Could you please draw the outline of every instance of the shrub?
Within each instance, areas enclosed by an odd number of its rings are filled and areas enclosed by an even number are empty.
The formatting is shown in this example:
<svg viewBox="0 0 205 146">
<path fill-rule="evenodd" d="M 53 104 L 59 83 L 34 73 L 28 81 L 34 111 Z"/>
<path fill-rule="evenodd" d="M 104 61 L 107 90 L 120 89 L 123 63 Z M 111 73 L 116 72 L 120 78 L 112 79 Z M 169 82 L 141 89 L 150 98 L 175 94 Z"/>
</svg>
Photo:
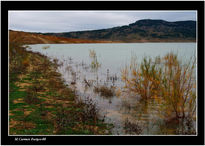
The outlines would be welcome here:
<svg viewBox="0 0 205 146">
<path fill-rule="evenodd" d="M 187 64 L 183 64 L 174 53 L 170 53 L 161 58 L 157 56 L 153 62 L 151 58 L 144 58 L 140 66 L 137 65 L 136 60 L 131 60 L 130 69 L 127 65 L 122 71 L 122 79 L 125 83 L 125 88 L 129 91 L 133 92 L 139 96 L 144 99 L 154 98 L 159 102 L 164 104 L 166 106 L 162 106 L 164 112 L 165 110 L 165 115 L 170 118 L 170 117 L 179 119 L 179 118 L 183 119 L 186 117 L 193 117 L 195 113 L 196 107 L 196 93 L 195 89 L 196 85 L 196 81 L 194 78 L 195 58 L 191 58 Z"/>
<path fill-rule="evenodd" d="M 136 62 L 136 58 L 133 57 L 131 60 L 131 64 L 129 69 L 127 65 L 122 71 L 122 81 L 126 82 L 125 83 L 125 88 L 134 93 L 140 95 L 141 98 L 146 99 L 150 98 L 154 96 L 158 90 L 162 73 L 160 68 L 157 67 L 155 61 L 153 64 L 151 58 L 147 59 L 148 58 L 144 58 L 143 61 L 139 67 Z"/>
<path fill-rule="evenodd" d="M 163 65 L 164 63 L 163 71 L 163 76 L 161 80 L 160 89 L 161 95 L 163 98 L 167 106 L 166 107 L 167 115 L 171 116 L 171 113 L 175 112 L 175 117 L 184 119 L 186 117 L 191 117 L 194 115 L 196 108 L 196 103 L 195 105 L 196 97 L 196 90 L 195 92 L 196 81 L 194 78 L 195 59 L 191 58 L 189 63 L 185 64 L 183 64 L 178 60 L 177 56 L 171 53 L 170 53 L 163 58 Z"/>
</svg>

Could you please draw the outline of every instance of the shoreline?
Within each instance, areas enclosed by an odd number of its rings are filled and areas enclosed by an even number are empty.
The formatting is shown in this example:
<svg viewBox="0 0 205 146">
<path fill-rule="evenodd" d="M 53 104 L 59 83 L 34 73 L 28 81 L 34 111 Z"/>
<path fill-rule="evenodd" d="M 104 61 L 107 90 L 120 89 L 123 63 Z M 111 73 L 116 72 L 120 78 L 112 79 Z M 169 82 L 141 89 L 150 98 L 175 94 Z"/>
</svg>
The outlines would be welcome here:
<svg viewBox="0 0 205 146">
<path fill-rule="evenodd" d="M 33 33 L 24 32 L 16 31 L 10 31 L 12 30 L 8 31 L 9 35 L 9 40 L 13 42 L 17 42 L 23 44 L 86 44 L 93 43 L 98 44 L 105 43 L 103 44 L 110 43 L 178 43 L 176 42 L 183 43 L 195 43 L 198 41 L 194 39 L 172 39 L 174 40 L 168 39 L 156 39 L 146 40 L 148 39 L 132 40 L 127 41 L 119 40 L 94 40 L 78 39 L 72 38 L 60 37 L 49 35 L 45 35 Z"/>
<path fill-rule="evenodd" d="M 19 48 L 18 50 L 21 52 L 20 57 L 26 58 L 26 61 L 23 60 L 22 64 L 20 64 L 18 71 L 11 68 L 16 66 L 10 65 L 9 78 L 9 134 L 12 135 L 80 135 L 109 135 L 110 131 L 111 125 L 106 123 L 99 119 L 97 111 L 93 103 L 87 104 L 82 101 L 78 100 L 74 90 L 69 87 L 71 85 L 65 85 L 60 73 L 59 74 L 56 70 L 58 66 L 58 61 L 51 62 L 48 57 L 41 54 Z M 95 110 L 92 115 L 88 115 L 87 111 L 91 106 Z M 12 59 L 17 59 L 15 58 L 9 58 Z M 68 121 L 65 119 L 69 119 Z"/>
<path fill-rule="evenodd" d="M 67 44 L 128 44 L 143 43 L 198 43 L 195 41 L 191 42 L 128 42 L 130 43 L 124 42 L 114 42 L 100 43 L 46 43 L 32 44 L 24 44 L 27 45 L 40 45 L 38 44 L 45 45 L 56 45 L 60 44 L 58 45 Z"/>
</svg>

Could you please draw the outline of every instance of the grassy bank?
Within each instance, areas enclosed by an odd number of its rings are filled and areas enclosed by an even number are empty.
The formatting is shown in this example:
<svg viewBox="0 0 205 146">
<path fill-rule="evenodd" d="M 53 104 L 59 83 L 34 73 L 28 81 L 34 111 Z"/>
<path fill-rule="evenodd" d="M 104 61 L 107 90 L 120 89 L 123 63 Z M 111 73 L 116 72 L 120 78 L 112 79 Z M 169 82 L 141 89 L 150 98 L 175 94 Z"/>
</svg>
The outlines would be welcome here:
<svg viewBox="0 0 205 146">
<path fill-rule="evenodd" d="M 96 107 L 94 102 L 90 99 L 86 104 L 82 101 L 78 100 L 77 96 L 73 90 L 69 86 L 64 84 L 60 74 L 56 70 L 58 65 L 55 61 L 53 62 L 49 61 L 49 58 L 40 54 L 27 51 L 22 47 L 16 43 L 10 43 L 9 54 L 9 135 L 56 135 L 61 134 L 65 135 L 70 134 L 85 135 L 110 134 L 110 130 L 111 126 L 105 123 L 99 119 L 98 110 Z"/>
</svg>

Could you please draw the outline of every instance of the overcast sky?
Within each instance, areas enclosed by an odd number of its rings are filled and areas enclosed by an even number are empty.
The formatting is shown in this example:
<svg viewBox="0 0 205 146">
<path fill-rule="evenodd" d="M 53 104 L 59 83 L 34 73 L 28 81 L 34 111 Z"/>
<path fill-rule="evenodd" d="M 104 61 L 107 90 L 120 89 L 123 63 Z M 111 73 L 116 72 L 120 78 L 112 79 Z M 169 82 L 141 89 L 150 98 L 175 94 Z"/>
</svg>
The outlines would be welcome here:
<svg viewBox="0 0 205 146">
<path fill-rule="evenodd" d="M 109 28 L 117 26 L 127 25 L 141 19 L 162 19 L 167 21 L 171 21 L 196 20 L 196 11 L 9 11 L 9 19 L 8 17 L 9 25 L 9 29 L 25 31 L 30 32 L 68 32 L 72 31 L 93 30 L 98 29 Z"/>
</svg>

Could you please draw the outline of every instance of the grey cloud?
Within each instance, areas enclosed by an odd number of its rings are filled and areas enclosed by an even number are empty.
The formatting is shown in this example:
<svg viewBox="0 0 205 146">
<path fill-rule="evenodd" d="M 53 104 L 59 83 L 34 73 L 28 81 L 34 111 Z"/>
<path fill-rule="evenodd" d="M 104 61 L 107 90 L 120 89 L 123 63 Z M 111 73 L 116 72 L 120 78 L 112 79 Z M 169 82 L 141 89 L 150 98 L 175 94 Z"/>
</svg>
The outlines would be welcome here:
<svg viewBox="0 0 205 146">
<path fill-rule="evenodd" d="M 35 32 L 61 32 L 78 31 L 85 30 L 100 29 L 107 28 L 124 25 L 127 25 L 136 21 L 140 19 L 163 19 L 168 21 L 191 20 L 196 20 L 195 12 L 161 12 L 149 11 L 145 12 L 145 11 L 136 12 L 130 11 L 128 12 L 102 11 L 49 11 L 9 11 L 9 29 L 12 29 Z"/>
</svg>

